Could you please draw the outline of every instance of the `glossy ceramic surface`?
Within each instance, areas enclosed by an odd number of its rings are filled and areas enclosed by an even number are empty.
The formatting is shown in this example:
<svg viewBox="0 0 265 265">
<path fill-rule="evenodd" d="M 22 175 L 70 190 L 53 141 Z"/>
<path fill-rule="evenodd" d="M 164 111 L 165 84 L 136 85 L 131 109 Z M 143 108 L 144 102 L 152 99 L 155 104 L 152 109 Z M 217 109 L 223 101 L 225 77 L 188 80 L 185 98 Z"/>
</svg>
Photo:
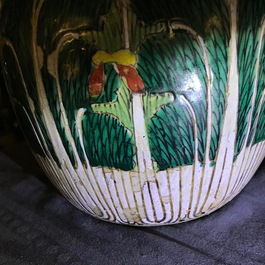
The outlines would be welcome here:
<svg viewBox="0 0 265 265">
<path fill-rule="evenodd" d="M 152 225 L 171 224 L 190 220 L 208 214 L 225 204 L 240 192 L 250 179 L 265 156 L 265 40 L 265 0 L 248 1 L 200 0 L 172 0 L 160 1 L 140 0 L 124 1 L 88 0 L 62 1 L 40 0 L 31 1 L 7 0 L 1 3 L 1 62 L 10 96 L 19 119 L 36 158 L 53 183 L 74 205 L 92 215 L 111 222 L 135 225 Z"/>
</svg>

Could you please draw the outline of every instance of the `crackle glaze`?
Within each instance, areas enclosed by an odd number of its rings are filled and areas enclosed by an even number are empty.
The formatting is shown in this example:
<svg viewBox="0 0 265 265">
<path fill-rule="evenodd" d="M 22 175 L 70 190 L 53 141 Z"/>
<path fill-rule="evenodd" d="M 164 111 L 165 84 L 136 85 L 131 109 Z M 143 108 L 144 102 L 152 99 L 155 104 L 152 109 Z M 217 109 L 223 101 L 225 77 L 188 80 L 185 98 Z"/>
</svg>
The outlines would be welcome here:
<svg viewBox="0 0 265 265">
<path fill-rule="evenodd" d="M 1 0 L 1 55 L 2 69 L 13 105 L 36 159 L 52 182 L 70 202 L 80 209 L 103 220 L 129 225 L 153 225 L 172 224 L 197 218 L 206 215 L 224 205 L 240 192 L 251 178 L 265 156 L 265 40 L 265 0 L 189 0 L 166 0 L 162 1 L 140 0 L 67 0 L 63 1 L 39 0 Z"/>
</svg>

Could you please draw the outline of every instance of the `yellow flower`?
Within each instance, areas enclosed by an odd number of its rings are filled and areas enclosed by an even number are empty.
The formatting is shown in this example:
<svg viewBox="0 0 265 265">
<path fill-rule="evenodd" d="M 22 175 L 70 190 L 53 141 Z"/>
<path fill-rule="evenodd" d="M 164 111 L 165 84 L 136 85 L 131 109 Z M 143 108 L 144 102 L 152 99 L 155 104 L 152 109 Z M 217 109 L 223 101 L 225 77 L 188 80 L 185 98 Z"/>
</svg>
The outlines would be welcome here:
<svg viewBox="0 0 265 265">
<path fill-rule="evenodd" d="M 94 54 L 92 58 L 92 62 L 96 65 L 100 64 L 101 63 L 111 63 L 111 62 L 127 66 L 131 65 L 135 65 L 137 60 L 136 56 L 137 55 L 132 53 L 128 50 L 119 50 L 119 51 L 112 53 L 108 53 L 104 51 L 98 51 Z"/>
</svg>

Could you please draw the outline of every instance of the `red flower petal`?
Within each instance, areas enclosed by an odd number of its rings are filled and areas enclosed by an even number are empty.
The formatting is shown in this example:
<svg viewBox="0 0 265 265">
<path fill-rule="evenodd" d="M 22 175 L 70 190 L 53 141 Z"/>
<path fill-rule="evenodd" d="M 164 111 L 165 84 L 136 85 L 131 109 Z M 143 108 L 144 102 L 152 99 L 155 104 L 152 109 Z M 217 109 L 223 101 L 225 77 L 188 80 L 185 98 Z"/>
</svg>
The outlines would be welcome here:
<svg viewBox="0 0 265 265">
<path fill-rule="evenodd" d="M 145 93 L 144 84 L 136 69 L 132 66 L 126 66 L 117 64 L 117 67 L 120 75 L 126 79 L 129 89 L 134 93 Z"/>
<path fill-rule="evenodd" d="M 92 96 L 96 96 L 100 95 L 103 89 L 104 83 L 104 64 L 100 64 L 90 75 L 88 80 L 89 94 Z"/>
</svg>

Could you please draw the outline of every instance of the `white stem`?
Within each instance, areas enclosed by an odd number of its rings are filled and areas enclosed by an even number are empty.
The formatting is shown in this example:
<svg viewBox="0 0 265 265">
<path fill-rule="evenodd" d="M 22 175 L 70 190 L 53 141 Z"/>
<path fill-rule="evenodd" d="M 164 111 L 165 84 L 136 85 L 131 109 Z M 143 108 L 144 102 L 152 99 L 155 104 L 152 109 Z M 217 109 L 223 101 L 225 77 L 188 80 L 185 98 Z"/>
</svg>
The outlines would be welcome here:
<svg viewBox="0 0 265 265">
<path fill-rule="evenodd" d="M 231 37 L 229 45 L 230 55 L 228 78 L 227 90 L 226 92 L 227 96 L 223 126 L 219 147 L 218 155 L 217 160 L 223 160 L 224 154 L 228 148 L 230 154 L 234 153 L 235 144 L 237 128 L 237 117 L 236 113 L 238 113 L 239 91 L 239 83 L 237 61 L 237 21 L 236 23 L 237 16 L 236 12 L 237 8 L 237 0 L 231 0 Z"/>
<path fill-rule="evenodd" d="M 80 144 L 83 151 L 86 162 L 86 163 L 88 166 L 88 168 L 89 174 L 93 174 L 92 172 L 92 168 L 88 165 L 90 165 L 90 163 L 87 157 L 85 150 L 84 142 L 83 139 L 84 139 L 83 134 L 82 123 L 82 119 L 86 110 L 87 109 L 81 108 L 79 109 L 78 110 L 75 119 L 76 124 L 79 138 L 80 140 Z"/>
<path fill-rule="evenodd" d="M 43 82 L 41 73 L 41 69 L 43 65 L 43 55 L 41 49 L 37 45 L 38 18 L 41 8 L 43 4 L 44 0 L 40 0 L 36 6 L 37 1 L 35 1 L 33 9 L 32 26 L 32 41 L 33 63 L 34 73 L 36 78 L 36 82 L 38 90 L 38 100 L 43 119 L 44 119 L 45 123 L 44 123 L 46 127 L 49 126 L 47 130 L 48 135 L 53 147 L 57 157 L 62 164 L 64 160 L 71 165 L 71 162 L 64 148 L 53 117 L 51 112 L 49 108 L 49 104 L 47 98 Z"/>
<path fill-rule="evenodd" d="M 251 128 L 252 121 L 253 117 L 253 115 L 256 99 L 258 87 L 259 72 L 260 66 L 260 60 L 261 54 L 262 42 L 264 37 L 265 31 L 265 18 L 262 23 L 260 37 L 258 45 L 258 55 L 256 64 L 255 75 L 254 86 L 252 98 L 251 107 L 248 120 L 248 125 L 243 148 L 247 145 L 248 140 Z M 257 116 L 255 118 L 254 125 L 254 129 L 253 129 L 250 143 L 252 144 L 255 134 L 259 116 L 262 106 L 262 104 L 264 100 L 264 95 L 265 91 L 263 91 L 263 93 L 259 103 Z"/>
<path fill-rule="evenodd" d="M 150 151 L 148 141 L 148 136 L 146 132 L 146 127 L 145 123 L 143 107 L 142 96 L 141 94 L 134 94 L 132 95 L 133 117 L 134 127 L 135 139 L 137 148 L 137 152 L 138 168 L 140 172 L 144 172 L 145 171 L 145 167 L 148 169 L 152 170 L 153 169 Z"/>
<path fill-rule="evenodd" d="M 253 130 L 251 137 L 250 145 L 252 145 L 254 140 L 257 128 L 260 115 L 262 107 L 265 101 L 265 88 L 264 88 L 259 104 L 257 112 L 257 116 L 255 118 L 255 122 Z"/>
<path fill-rule="evenodd" d="M 148 136 L 146 132 L 146 125 L 145 123 L 142 94 L 132 93 L 132 106 L 134 129 L 135 138 L 137 149 L 137 154 L 138 170 L 145 173 L 146 169 L 153 170 L 153 166 L 152 163 L 150 150 L 148 142 Z M 129 33 L 128 16 L 128 12 L 126 8 L 125 1 L 127 0 L 121 0 L 122 10 L 122 17 L 124 44 L 124 49 L 129 49 L 130 47 Z"/>
<path fill-rule="evenodd" d="M 215 204 L 219 202 L 223 201 L 225 195 L 227 184 L 227 180 L 230 175 L 233 168 L 234 160 L 234 155 L 236 142 L 237 128 L 237 118 L 239 98 L 239 82 L 237 60 L 238 60 L 237 55 L 237 0 L 231 0 L 230 4 L 231 20 L 231 38 L 229 44 L 229 61 L 228 78 L 226 94 L 227 96 L 222 131 L 216 158 L 215 173 L 213 181 L 213 186 L 217 187 L 215 198 Z"/>
<path fill-rule="evenodd" d="M 67 41 L 78 38 L 78 34 L 76 33 L 66 33 L 60 40 L 57 46 L 55 51 L 48 57 L 48 69 L 50 74 L 55 78 L 56 82 L 56 87 L 58 94 L 59 105 L 61 113 L 62 120 L 63 126 L 64 124 L 65 133 L 69 141 L 69 143 L 72 148 L 75 159 L 76 164 L 77 163 L 78 167 L 80 167 L 82 163 L 80 160 L 78 152 L 76 146 L 75 141 L 73 138 L 72 133 L 70 129 L 68 118 L 66 114 L 66 111 L 63 103 L 61 86 L 59 78 L 58 59 L 61 48 Z M 91 167 L 88 161 L 85 161 L 87 162 L 87 167 Z M 85 152 L 84 151 L 84 156 L 86 156 Z"/>
<path fill-rule="evenodd" d="M 181 98 L 185 103 L 190 114 L 192 119 L 192 122 L 194 126 L 193 131 L 194 129 L 194 161 L 195 167 L 197 166 L 199 162 L 198 153 L 198 128 L 196 116 L 192 106 L 191 105 L 187 99 L 182 94 Z"/>
</svg>

